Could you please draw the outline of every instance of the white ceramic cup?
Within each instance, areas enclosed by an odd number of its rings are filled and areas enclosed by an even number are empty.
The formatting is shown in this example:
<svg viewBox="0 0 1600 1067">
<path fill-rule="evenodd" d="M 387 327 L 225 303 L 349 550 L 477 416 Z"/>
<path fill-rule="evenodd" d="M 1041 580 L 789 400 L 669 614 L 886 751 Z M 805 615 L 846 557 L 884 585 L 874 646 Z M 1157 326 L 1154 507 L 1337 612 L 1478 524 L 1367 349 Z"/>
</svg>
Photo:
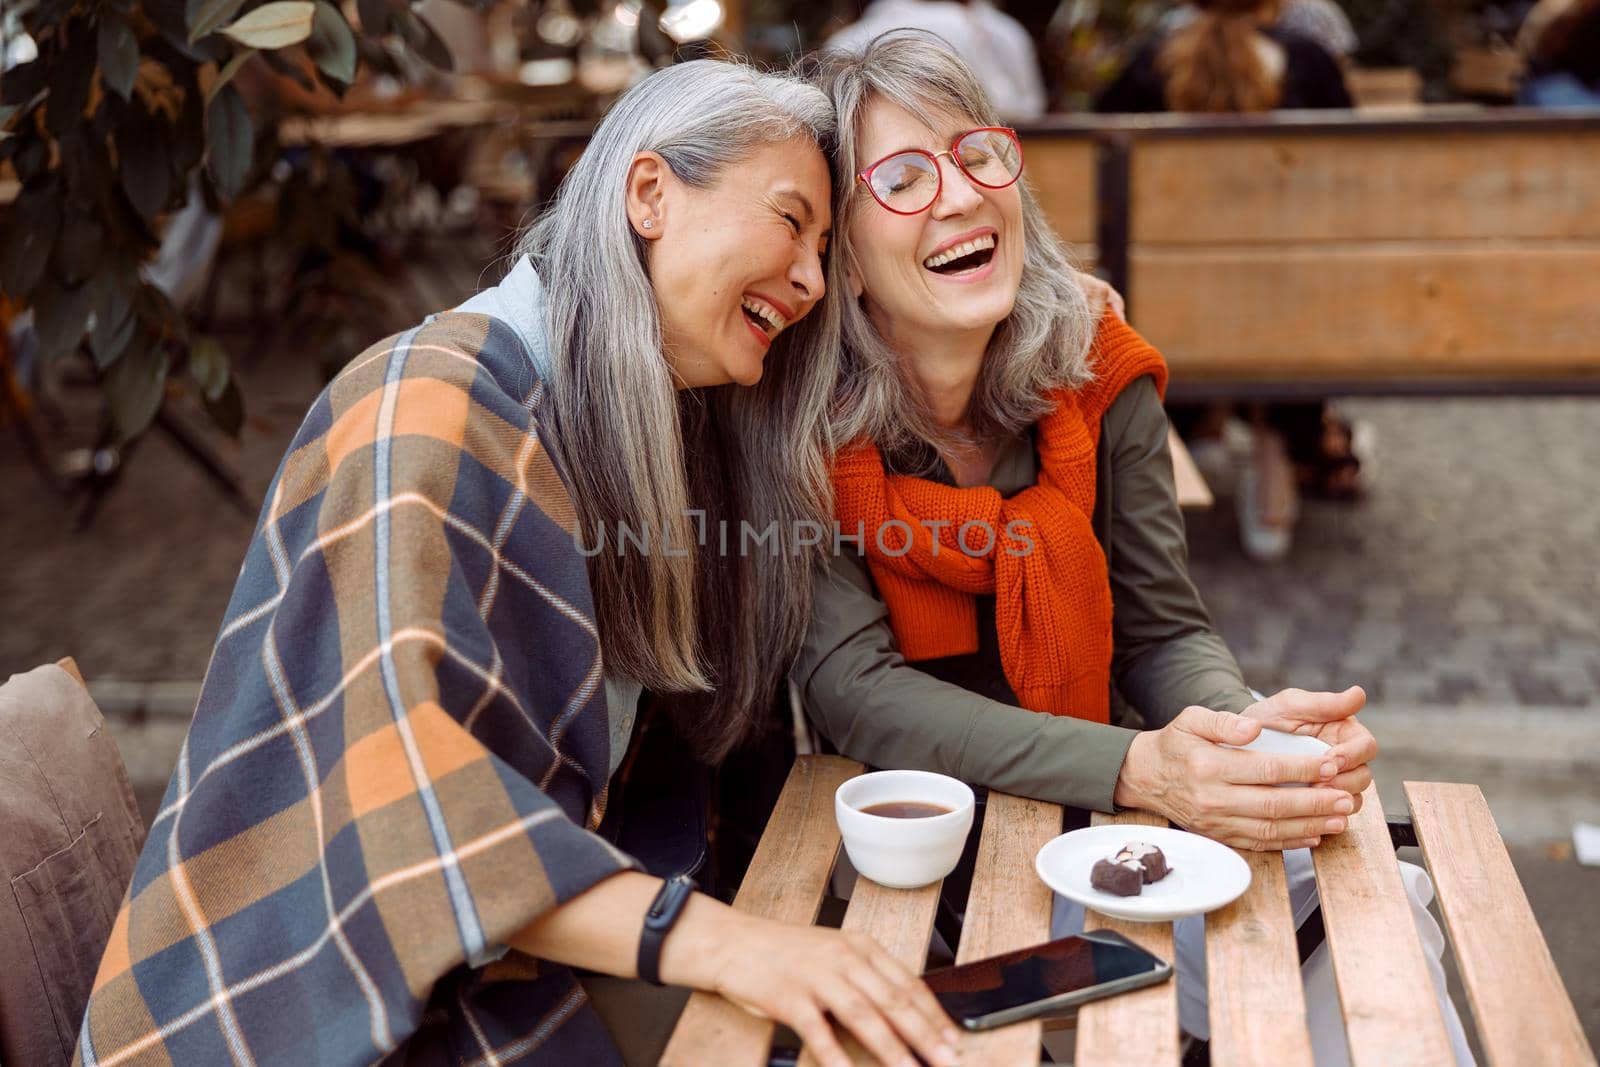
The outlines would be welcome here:
<svg viewBox="0 0 1600 1067">
<path fill-rule="evenodd" d="M 912 770 L 889 770 L 860 775 L 840 785 L 835 797 L 836 817 L 849 859 L 859 873 L 889 888 L 916 888 L 943 879 L 957 864 L 973 821 L 975 802 L 971 787 L 956 779 L 936 773 Z M 950 809 L 947 813 L 925 817 L 899 818 L 867 814 L 861 809 L 891 802 L 915 802 L 933 804 Z"/>
<path fill-rule="evenodd" d="M 1274 755 L 1303 756 L 1314 756 L 1324 754 L 1332 746 L 1318 738 L 1290 733 L 1264 727 L 1253 741 L 1243 746 L 1224 745 L 1223 747 Z M 1307 787 L 1307 783 L 1301 782 L 1278 783 L 1279 787 Z"/>
</svg>

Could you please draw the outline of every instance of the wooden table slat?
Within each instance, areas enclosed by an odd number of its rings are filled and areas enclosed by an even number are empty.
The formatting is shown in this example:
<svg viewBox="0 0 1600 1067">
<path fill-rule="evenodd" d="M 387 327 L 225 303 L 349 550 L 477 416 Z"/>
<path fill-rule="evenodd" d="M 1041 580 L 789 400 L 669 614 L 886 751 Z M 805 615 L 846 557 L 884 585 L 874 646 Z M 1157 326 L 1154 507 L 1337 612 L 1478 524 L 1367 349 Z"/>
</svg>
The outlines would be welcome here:
<svg viewBox="0 0 1600 1067">
<path fill-rule="evenodd" d="M 834 756 L 801 756 L 795 762 L 732 906 L 741 911 L 803 926 L 814 922 L 839 849 L 840 837 L 833 813 L 834 794 L 840 784 L 862 772 L 862 764 Z M 697 991 L 691 996 L 661 1060 L 663 1067 L 696 1067 L 709 1063 L 734 1067 L 766 1064 L 775 1026 L 771 1020 L 758 1018 L 718 996 Z"/>
<path fill-rule="evenodd" d="M 1336 977 L 1353 1067 L 1386 1067 L 1402 1063 L 1416 1067 L 1453 1067 L 1454 1058 L 1435 995 L 1434 988 L 1401 879 L 1376 786 L 1368 785 L 1361 810 L 1350 817 L 1346 832 L 1327 838 L 1313 852 L 1325 926 Z"/>
<path fill-rule="evenodd" d="M 1239 851 L 1253 873 L 1250 887 L 1237 901 L 1206 916 L 1206 932 L 1211 1062 L 1216 1067 L 1311 1067 L 1313 1061 L 1294 925 L 1282 853 Z"/>
<path fill-rule="evenodd" d="M 1052 894 L 1033 871 L 1034 856 L 1043 845 L 1061 833 L 1063 812 L 1058 805 L 990 792 L 961 939 L 956 958 L 960 964 L 1048 941 Z M 981 1033 L 963 1033 L 959 1058 L 965 1064 L 1038 1065 L 1042 1024 L 1036 1019 Z"/>
<path fill-rule="evenodd" d="M 942 882 L 910 890 L 887 888 L 863 876 L 858 876 L 842 927 L 846 931 L 857 931 L 870 935 L 895 958 L 916 973 L 924 971 Z"/>
<path fill-rule="evenodd" d="M 877 940 L 893 957 L 917 974 L 924 970 L 942 882 L 910 890 L 888 888 L 858 874 L 842 926 L 842 930 L 865 933 Z M 840 1039 L 854 1062 L 866 1066 L 878 1062 L 845 1033 L 839 1032 Z M 799 1067 L 815 1067 L 816 1060 L 807 1049 L 802 1051 Z"/>
<path fill-rule="evenodd" d="M 1577 1065 L 1597 1063 L 1482 793 L 1477 785 L 1409 782 L 1403 785 L 1437 894 L 1486 1057 L 1491 1064 L 1524 1063 L 1533 1054 L 1542 1062 Z"/>
<path fill-rule="evenodd" d="M 1146 1067 L 1178 1067 L 1180 1056 L 1176 977 L 1166 982 L 1083 1005 L 1078 1013 L 1075 1063 L 1080 1067 L 1127 1064 L 1130 1060 L 1130 1039 L 1137 1042 L 1137 1061 Z M 1090 910 L 1086 915 L 1085 930 L 1114 930 L 1170 963 L 1175 960 L 1172 923 L 1132 922 L 1111 918 Z M 1166 819 L 1141 811 L 1130 811 L 1118 815 L 1094 814 L 1093 825 L 1167 826 Z"/>
</svg>

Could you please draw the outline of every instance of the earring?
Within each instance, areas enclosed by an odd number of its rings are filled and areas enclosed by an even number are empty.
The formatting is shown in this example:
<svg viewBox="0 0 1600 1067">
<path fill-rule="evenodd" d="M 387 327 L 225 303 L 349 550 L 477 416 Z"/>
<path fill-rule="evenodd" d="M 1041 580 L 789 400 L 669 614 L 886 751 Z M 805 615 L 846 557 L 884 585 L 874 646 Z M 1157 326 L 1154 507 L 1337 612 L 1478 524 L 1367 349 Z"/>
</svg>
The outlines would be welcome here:
<svg viewBox="0 0 1600 1067">
<path fill-rule="evenodd" d="M 654 220 L 650 218 L 645 218 L 642 222 L 643 228 L 648 229 L 653 228 Z"/>
</svg>

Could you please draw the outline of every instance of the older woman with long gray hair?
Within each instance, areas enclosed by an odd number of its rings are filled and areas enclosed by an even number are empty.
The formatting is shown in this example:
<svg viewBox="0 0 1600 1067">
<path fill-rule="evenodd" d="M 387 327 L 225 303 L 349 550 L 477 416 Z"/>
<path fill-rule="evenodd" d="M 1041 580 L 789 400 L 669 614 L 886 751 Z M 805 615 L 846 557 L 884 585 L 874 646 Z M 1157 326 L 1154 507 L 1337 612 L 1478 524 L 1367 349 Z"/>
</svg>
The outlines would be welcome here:
<svg viewBox="0 0 1600 1067">
<path fill-rule="evenodd" d="M 793 675 L 814 724 L 843 754 L 878 766 L 919 768 L 1085 811 L 1138 807 L 1240 848 L 1287 851 L 1292 899 L 1301 920 L 1316 903 L 1308 848 L 1343 830 L 1368 783 L 1376 742 L 1354 716 L 1366 699 L 1358 686 L 1337 694 L 1286 690 L 1259 700 L 1214 628 L 1190 579 L 1161 400 L 1168 372 L 1162 358 L 1110 308 L 1092 311 L 1023 177 L 1023 142 L 999 123 L 979 83 L 940 39 L 915 32 L 882 35 L 858 52 L 824 57 L 813 72 L 837 108 L 836 225 L 829 283 L 841 299 L 840 379 L 834 412 L 836 519 L 860 550 L 838 555 L 818 579 L 810 631 Z M 1186 1030 L 1206 1035 L 1203 939 L 1196 921 L 1178 929 L 1179 1005 Z M 1331 746 L 1320 756 L 1279 756 L 1239 750 L 1267 728 L 1319 737 Z M 1055 933 L 1073 932 L 1083 921 L 1058 899 Z"/>
<path fill-rule="evenodd" d="M 668 697 L 694 755 L 713 762 L 746 737 L 804 632 L 815 549 L 748 564 L 721 536 L 819 516 L 827 499 L 822 420 L 836 370 L 816 340 L 835 328 L 822 307 L 833 110 L 815 87 L 730 64 L 696 61 L 652 75 L 615 104 L 501 284 L 356 357 L 317 399 L 273 482 L 217 643 L 195 718 L 101 965 L 77 1047 L 82 1063 L 653 1063 L 687 988 L 717 991 L 792 1026 L 826 1064 L 848 1063 L 826 1019 L 831 1015 L 886 1062 L 953 1063 L 955 1031 L 921 981 L 869 940 L 741 916 L 681 877 L 655 877 L 613 839 L 612 777 L 634 744 L 641 695 Z M 679 986 L 678 992 L 606 985 L 605 975 Z"/>
</svg>

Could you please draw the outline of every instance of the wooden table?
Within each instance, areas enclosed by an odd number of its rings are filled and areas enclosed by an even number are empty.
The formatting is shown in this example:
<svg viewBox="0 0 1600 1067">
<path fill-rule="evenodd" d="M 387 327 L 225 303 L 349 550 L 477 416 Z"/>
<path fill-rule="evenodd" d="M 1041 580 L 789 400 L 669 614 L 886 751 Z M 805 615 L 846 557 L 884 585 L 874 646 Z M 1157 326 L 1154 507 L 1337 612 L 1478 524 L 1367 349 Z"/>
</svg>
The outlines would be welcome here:
<svg viewBox="0 0 1600 1067">
<path fill-rule="evenodd" d="M 1408 782 L 1405 791 L 1489 1064 L 1596 1064 L 1480 790 L 1477 786 Z M 1354 1067 L 1450 1065 L 1454 1062 L 1375 787 L 1370 786 L 1346 833 L 1326 840 L 1314 856 L 1325 924 Z M 1312 1063 L 1294 928 L 1280 853 L 1241 853 L 1253 871 L 1251 887 L 1238 901 L 1209 915 L 1206 924 L 1212 1064 L 1296 1067 Z M 814 923 L 841 843 L 832 805 L 837 786 L 864 770 L 860 764 L 835 756 L 803 756 L 794 765 L 733 907 L 788 922 Z M 1048 940 L 1052 895 L 1033 871 L 1034 854 L 1062 828 L 1062 810 L 1054 805 L 991 792 L 956 959 L 965 962 Z M 1138 1034 L 1140 1067 L 1178 1067 L 1180 1046 L 1174 981 L 1083 1006 L 1077 1017 L 1076 1063 L 1083 1067 L 1130 1063 L 1126 1035 Z M 669 1067 L 708 1064 L 749 1067 L 767 1064 L 775 1026 L 712 994 L 693 994 L 661 1062 Z M 858 877 L 843 927 L 868 932 L 908 966 L 923 969 L 940 887 L 896 891 Z M 1031 1021 L 963 1038 L 963 1064 L 1038 1065 L 1042 1023 Z M 1121 922 L 1089 912 L 1088 929 L 1117 929 L 1163 958 L 1172 959 L 1172 925 Z M 1096 823 L 1165 825 L 1142 811 L 1094 818 Z M 874 1062 L 856 1047 L 857 1062 Z"/>
</svg>

